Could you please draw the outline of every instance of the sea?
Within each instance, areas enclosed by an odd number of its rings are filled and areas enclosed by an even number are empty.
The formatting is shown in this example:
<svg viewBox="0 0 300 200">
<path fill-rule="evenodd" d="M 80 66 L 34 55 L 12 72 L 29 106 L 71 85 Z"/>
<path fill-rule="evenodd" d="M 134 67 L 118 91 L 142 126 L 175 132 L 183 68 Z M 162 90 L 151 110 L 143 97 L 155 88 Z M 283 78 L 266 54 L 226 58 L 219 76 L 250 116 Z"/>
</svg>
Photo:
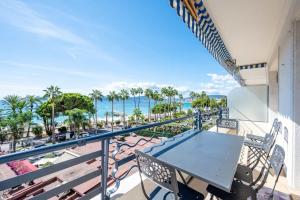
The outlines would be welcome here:
<svg viewBox="0 0 300 200">
<path fill-rule="evenodd" d="M 111 113 L 112 106 L 110 101 L 105 97 L 104 97 L 102 101 L 98 101 L 98 120 L 105 120 L 106 114 L 107 112 Z M 126 116 L 128 116 L 132 115 L 135 108 L 134 98 L 132 97 L 131 97 L 125 101 L 125 110 Z M 139 107 L 141 111 L 144 115 L 148 115 L 148 98 L 144 96 L 140 96 L 140 103 Z M 123 103 L 120 99 L 120 101 L 115 101 L 114 104 L 114 113 L 118 113 L 122 114 L 123 112 Z M 182 110 L 186 111 L 187 110 L 192 108 L 191 105 L 190 99 L 184 99 L 183 101 Z M 66 120 L 66 116 L 60 116 L 56 117 L 55 121 L 61 124 Z M 223 97 L 222 95 L 210 95 L 211 98 L 215 98 L 217 99 Z M 42 119 L 36 118 L 35 117 L 34 122 L 40 124 L 42 123 Z M 151 100 L 150 103 L 151 108 L 152 108 L 154 104 L 154 100 Z M 136 102 L 138 105 L 138 97 L 136 97 Z M 179 101 L 178 99 L 175 101 Z"/>
<path fill-rule="evenodd" d="M 111 112 L 112 107 L 112 103 L 106 98 L 104 98 L 102 102 L 98 102 L 98 117 L 100 118 L 104 118 L 106 113 L 107 112 Z M 129 98 L 129 99 L 125 101 L 125 111 L 126 115 L 131 115 L 133 112 L 135 108 L 134 98 L 132 97 Z M 148 114 L 148 106 L 149 102 L 148 98 L 143 96 L 143 97 L 140 98 L 140 103 L 139 107 L 142 113 L 146 115 Z M 119 113 L 123 113 L 123 101 L 115 101 L 114 104 L 114 112 Z M 187 110 L 191 108 L 191 103 L 189 102 L 183 102 L 182 110 Z M 151 108 L 154 106 L 154 102 L 152 99 L 150 102 L 150 106 Z M 136 99 L 136 104 L 138 104 L 138 96 Z"/>
</svg>

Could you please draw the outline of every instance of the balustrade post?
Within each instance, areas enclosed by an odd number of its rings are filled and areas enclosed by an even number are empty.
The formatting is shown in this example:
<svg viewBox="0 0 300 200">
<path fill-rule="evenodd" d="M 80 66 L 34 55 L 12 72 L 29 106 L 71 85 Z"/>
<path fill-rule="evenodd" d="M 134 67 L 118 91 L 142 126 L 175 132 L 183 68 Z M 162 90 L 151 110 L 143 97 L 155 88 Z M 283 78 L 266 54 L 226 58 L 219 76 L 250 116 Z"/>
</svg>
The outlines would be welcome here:
<svg viewBox="0 0 300 200">
<path fill-rule="evenodd" d="M 219 119 L 222 119 L 222 109 L 223 108 L 219 107 Z"/>
<path fill-rule="evenodd" d="M 108 168 L 109 150 L 109 138 L 106 139 L 103 139 L 101 142 L 102 153 L 101 158 L 101 187 L 102 195 L 101 193 L 102 199 L 102 200 L 106 200 L 110 198 L 107 195 L 107 184 L 108 172 Z"/>
<path fill-rule="evenodd" d="M 197 130 L 201 130 L 202 128 L 202 121 L 201 112 L 199 108 L 197 111 L 196 124 L 196 128 Z"/>
</svg>

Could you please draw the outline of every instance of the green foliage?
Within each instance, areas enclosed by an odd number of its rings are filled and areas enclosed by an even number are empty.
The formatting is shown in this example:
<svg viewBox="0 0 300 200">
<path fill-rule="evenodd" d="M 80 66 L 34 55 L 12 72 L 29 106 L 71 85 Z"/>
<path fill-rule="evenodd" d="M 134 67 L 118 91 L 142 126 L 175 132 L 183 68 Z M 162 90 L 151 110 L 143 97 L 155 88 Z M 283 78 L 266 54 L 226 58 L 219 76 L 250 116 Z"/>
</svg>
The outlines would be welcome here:
<svg viewBox="0 0 300 200">
<path fill-rule="evenodd" d="M 63 126 L 58 128 L 59 133 L 66 133 L 68 130 L 66 126 Z"/>
<path fill-rule="evenodd" d="M 32 129 L 32 133 L 37 137 L 42 137 L 43 129 L 43 127 L 41 126 L 34 126 Z"/>
<path fill-rule="evenodd" d="M 97 124 L 97 128 L 103 128 L 105 124 L 105 122 L 103 121 L 98 121 Z"/>
<path fill-rule="evenodd" d="M 192 107 L 195 108 L 202 110 L 206 107 L 210 107 L 211 105 L 212 98 L 211 100 L 208 95 L 203 91 L 201 94 L 195 94 L 196 98 L 196 99 L 192 101 Z M 215 100 L 213 100 L 214 102 L 213 101 L 213 106 L 217 105 L 215 104 Z"/>
<path fill-rule="evenodd" d="M 64 93 L 58 97 L 58 101 L 56 107 L 57 112 L 61 112 L 64 113 L 67 111 L 75 109 L 85 110 L 88 112 L 94 112 L 94 107 L 92 99 L 90 97 L 77 93 Z"/>
<path fill-rule="evenodd" d="M 40 168 L 45 168 L 50 166 L 54 164 L 53 163 L 49 161 L 44 164 L 40 166 L 42 167 Z"/>
<path fill-rule="evenodd" d="M 192 115 L 193 113 L 192 109 L 188 109 L 187 111 L 187 115 Z"/>
<path fill-rule="evenodd" d="M 191 126 L 187 123 L 171 123 L 173 124 L 169 124 L 157 127 L 151 128 L 147 130 L 143 130 L 135 132 L 138 135 L 142 136 L 151 137 L 153 136 L 157 138 L 158 137 L 172 137 L 176 135 L 191 129 Z"/>
<path fill-rule="evenodd" d="M 77 108 L 75 108 L 71 110 L 67 110 L 66 113 L 67 114 L 69 118 L 69 122 L 75 126 L 77 131 L 78 134 L 80 130 L 80 127 L 82 127 L 84 122 L 87 121 L 86 112 L 87 112 L 86 110 L 82 110 Z"/>
<path fill-rule="evenodd" d="M 226 98 L 222 98 L 218 103 L 218 105 L 224 108 L 227 107 L 227 98 L 225 97 Z"/>
<path fill-rule="evenodd" d="M 143 121 L 144 120 L 144 116 L 139 108 L 135 108 L 133 112 L 133 116 L 136 120 L 140 121 L 138 120 L 141 120 Z"/>
<path fill-rule="evenodd" d="M 166 112 L 173 111 L 175 111 L 177 108 L 177 104 L 170 104 L 164 103 L 160 103 L 156 105 L 152 108 L 152 113 L 157 114 L 162 114 Z"/>
<path fill-rule="evenodd" d="M 46 158 L 55 158 L 57 156 L 52 152 L 47 154 L 43 157 Z"/>
<path fill-rule="evenodd" d="M 64 115 L 70 116 L 70 114 L 73 115 L 72 110 L 77 109 L 82 110 L 86 113 L 89 112 L 93 112 L 95 111 L 92 99 L 90 97 L 77 93 L 64 93 L 57 96 L 56 99 L 50 99 L 40 105 L 36 111 L 38 115 L 42 118 L 45 128 L 46 132 L 49 136 L 52 134 L 51 127 L 52 107 L 52 103 L 56 104 L 55 105 L 55 115 L 54 117 L 58 116 L 60 113 Z"/>
</svg>

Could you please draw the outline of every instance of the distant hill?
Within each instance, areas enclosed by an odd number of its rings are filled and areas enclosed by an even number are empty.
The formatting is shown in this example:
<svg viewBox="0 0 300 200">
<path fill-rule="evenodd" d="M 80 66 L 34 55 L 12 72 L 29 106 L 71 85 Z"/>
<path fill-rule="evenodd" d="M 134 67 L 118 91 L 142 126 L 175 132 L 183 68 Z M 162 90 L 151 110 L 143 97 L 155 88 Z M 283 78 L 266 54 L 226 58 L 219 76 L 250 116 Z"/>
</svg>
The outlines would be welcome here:
<svg viewBox="0 0 300 200">
<path fill-rule="evenodd" d="M 224 95 L 207 95 L 211 98 L 218 99 L 222 98 L 226 98 L 226 96 Z"/>
</svg>

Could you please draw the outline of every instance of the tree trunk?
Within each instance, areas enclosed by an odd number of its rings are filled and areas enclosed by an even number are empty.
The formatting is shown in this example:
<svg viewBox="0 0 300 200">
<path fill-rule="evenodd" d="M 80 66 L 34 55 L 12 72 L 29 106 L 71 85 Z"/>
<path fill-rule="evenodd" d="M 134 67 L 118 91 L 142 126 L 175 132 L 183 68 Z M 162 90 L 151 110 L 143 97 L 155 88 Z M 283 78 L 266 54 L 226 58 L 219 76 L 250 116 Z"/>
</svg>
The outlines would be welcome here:
<svg viewBox="0 0 300 200">
<path fill-rule="evenodd" d="M 111 124 L 112 128 L 112 132 L 114 129 L 113 130 L 114 126 L 114 101 L 112 101 L 112 120 Z"/>
<path fill-rule="evenodd" d="M 12 151 L 15 152 L 16 152 L 16 140 L 14 136 L 12 138 Z"/>
<path fill-rule="evenodd" d="M 150 112 L 150 98 L 147 99 L 149 99 L 148 104 L 148 123 L 150 123 L 150 117 L 151 119 Z"/>
<path fill-rule="evenodd" d="M 32 118 L 33 108 L 34 107 L 30 106 L 31 117 L 30 121 L 28 125 L 27 136 L 25 137 L 29 137 L 30 135 L 30 131 Z"/>
<path fill-rule="evenodd" d="M 138 101 L 138 108 L 140 108 L 140 96 L 139 94 Z"/>
<path fill-rule="evenodd" d="M 134 98 L 133 96 L 134 100 L 134 102 L 135 108 L 136 110 L 136 98 L 134 94 Z"/>
<path fill-rule="evenodd" d="M 108 112 L 105 113 L 106 117 L 105 125 L 107 126 L 108 124 Z"/>
<path fill-rule="evenodd" d="M 97 108 L 97 100 L 95 100 L 95 129 L 97 129 L 98 116 L 97 113 L 98 109 Z"/>
<path fill-rule="evenodd" d="M 125 126 L 125 100 L 123 98 L 123 126 Z"/>
<path fill-rule="evenodd" d="M 51 126 L 52 124 L 52 130 L 51 128 L 52 132 L 52 140 L 54 144 L 55 142 L 55 129 L 54 114 L 54 108 L 55 110 L 54 106 L 54 102 L 52 105 L 52 120 L 51 118 L 52 122 Z"/>
</svg>

